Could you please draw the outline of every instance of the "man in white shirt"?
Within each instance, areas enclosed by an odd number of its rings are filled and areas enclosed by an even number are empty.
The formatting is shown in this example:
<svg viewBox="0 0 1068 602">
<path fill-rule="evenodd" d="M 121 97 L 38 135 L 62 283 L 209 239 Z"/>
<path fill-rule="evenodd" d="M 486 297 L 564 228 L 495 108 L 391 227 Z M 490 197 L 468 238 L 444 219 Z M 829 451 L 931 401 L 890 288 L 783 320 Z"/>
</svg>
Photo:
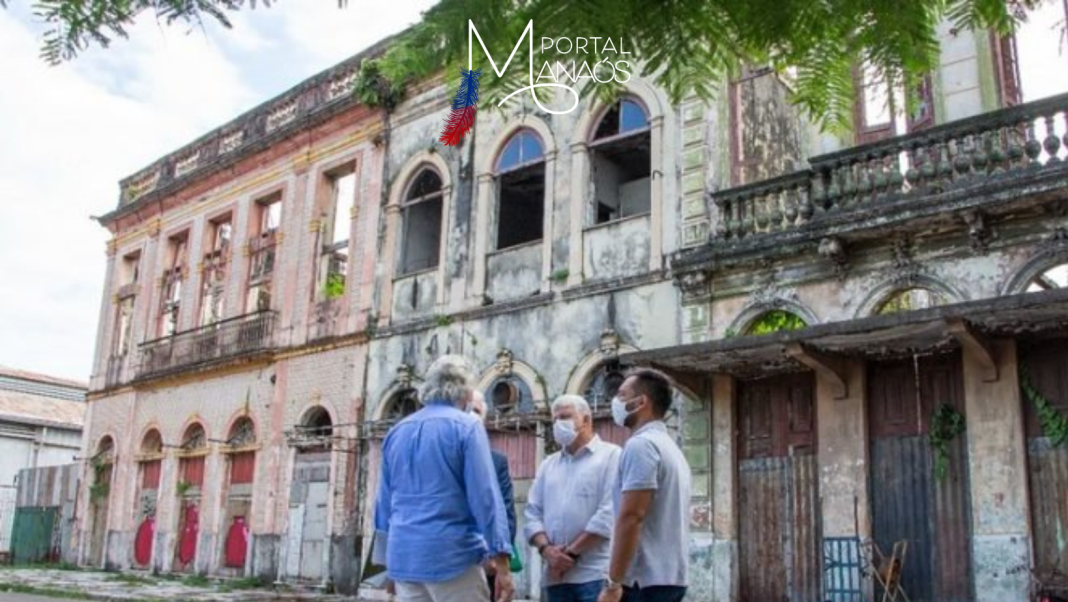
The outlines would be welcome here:
<svg viewBox="0 0 1068 602">
<path fill-rule="evenodd" d="M 613 420 L 631 430 L 632 435 L 625 445 L 620 461 L 619 497 L 607 583 L 598 600 L 606 602 L 682 602 L 688 588 L 689 506 L 691 491 L 691 472 L 683 453 L 669 433 L 663 419 L 672 406 L 672 392 L 669 378 L 657 371 L 640 367 L 630 372 L 612 402 Z"/>
<path fill-rule="evenodd" d="M 603 441 L 594 433 L 591 411 L 585 399 L 576 395 L 563 395 L 552 403 L 553 438 L 562 449 L 548 457 L 538 469 L 525 510 L 525 537 L 545 561 L 546 602 L 596 602 L 608 568 L 611 532 L 614 521 L 613 502 L 619 471 L 620 447 Z"/>
</svg>

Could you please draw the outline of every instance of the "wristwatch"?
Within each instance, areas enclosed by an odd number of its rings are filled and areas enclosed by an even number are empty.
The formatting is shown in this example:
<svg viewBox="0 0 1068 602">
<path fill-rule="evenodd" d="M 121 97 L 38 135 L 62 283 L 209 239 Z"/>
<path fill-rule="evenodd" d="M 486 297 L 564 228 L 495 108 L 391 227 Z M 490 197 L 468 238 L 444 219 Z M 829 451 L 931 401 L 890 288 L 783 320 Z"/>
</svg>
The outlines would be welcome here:
<svg viewBox="0 0 1068 602">
<path fill-rule="evenodd" d="M 545 548 L 546 548 L 550 545 L 547 541 L 535 547 L 537 551 L 539 555 L 539 556 L 543 556 Z"/>
<path fill-rule="evenodd" d="M 578 561 L 581 555 L 569 549 L 565 548 L 564 553 L 574 561 Z"/>
<path fill-rule="evenodd" d="M 622 581 L 617 581 L 613 580 L 610 576 L 606 576 L 606 584 L 604 589 L 611 591 L 622 589 L 623 585 Z"/>
</svg>

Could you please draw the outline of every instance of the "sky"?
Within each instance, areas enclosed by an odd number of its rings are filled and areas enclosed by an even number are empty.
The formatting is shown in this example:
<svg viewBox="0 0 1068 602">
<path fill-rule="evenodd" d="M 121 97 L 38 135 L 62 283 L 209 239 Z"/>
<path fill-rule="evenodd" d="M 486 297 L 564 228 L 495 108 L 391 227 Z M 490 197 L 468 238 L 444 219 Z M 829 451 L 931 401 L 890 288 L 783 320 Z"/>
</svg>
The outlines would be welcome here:
<svg viewBox="0 0 1068 602">
<path fill-rule="evenodd" d="M 116 40 L 106 51 L 95 48 L 58 67 L 49 67 L 39 57 L 41 26 L 30 14 L 30 0 L 9 0 L 9 8 L 0 12 L 0 189 L 0 365 L 85 381 L 90 377 L 103 291 L 108 232 L 89 218 L 116 209 L 119 195 L 118 181 L 243 112 L 417 21 L 431 0 L 351 1 L 346 9 L 339 9 L 335 0 L 275 0 L 271 7 L 236 13 L 232 31 L 209 23 L 205 28 L 165 27 L 146 14 L 130 29 L 130 40 Z"/>
</svg>

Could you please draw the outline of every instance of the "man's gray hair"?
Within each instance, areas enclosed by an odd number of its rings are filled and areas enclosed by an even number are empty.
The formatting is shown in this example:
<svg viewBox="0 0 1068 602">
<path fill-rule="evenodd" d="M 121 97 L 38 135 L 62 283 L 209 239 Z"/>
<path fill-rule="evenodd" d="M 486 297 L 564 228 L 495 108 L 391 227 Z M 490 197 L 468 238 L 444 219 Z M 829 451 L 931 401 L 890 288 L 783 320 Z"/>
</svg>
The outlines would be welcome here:
<svg viewBox="0 0 1068 602">
<path fill-rule="evenodd" d="M 466 398 L 473 386 L 474 372 L 470 363 L 466 358 L 456 355 L 447 355 L 441 357 L 432 363 L 426 374 L 425 379 L 420 391 L 420 399 L 425 403 L 432 401 L 447 401 L 455 405 Z"/>
<path fill-rule="evenodd" d="M 554 400 L 551 406 L 551 412 L 555 413 L 559 408 L 566 407 L 571 407 L 579 414 L 585 416 L 592 416 L 590 407 L 587 401 L 581 396 L 573 394 L 566 394 L 558 397 Z"/>
</svg>

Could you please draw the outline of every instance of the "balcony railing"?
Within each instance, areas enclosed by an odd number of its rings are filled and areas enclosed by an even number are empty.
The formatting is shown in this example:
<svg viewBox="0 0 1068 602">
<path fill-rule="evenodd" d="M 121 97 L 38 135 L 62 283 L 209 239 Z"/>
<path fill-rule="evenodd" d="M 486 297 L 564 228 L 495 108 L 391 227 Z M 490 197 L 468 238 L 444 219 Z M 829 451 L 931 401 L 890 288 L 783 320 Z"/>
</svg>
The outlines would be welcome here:
<svg viewBox="0 0 1068 602">
<path fill-rule="evenodd" d="M 251 355 L 265 350 L 270 346 L 275 318 L 275 312 L 264 311 L 237 317 L 140 344 L 140 364 L 138 379 L 164 376 L 225 360 Z"/>
<path fill-rule="evenodd" d="M 714 244 L 731 244 L 750 237 L 799 229 L 822 221 L 847 220 L 855 213 L 893 204 L 911 205 L 938 194 L 1025 176 L 1052 166 L 1067 166 L 1068 138 L 1064 122 L 1068 111 L 1068 93 L 949 123 L 943 125 L 810 159 L 810 168 L 771 179 L 712 193 L 712 201 L 718 206 L 720 218 Z"/>
</svg>

